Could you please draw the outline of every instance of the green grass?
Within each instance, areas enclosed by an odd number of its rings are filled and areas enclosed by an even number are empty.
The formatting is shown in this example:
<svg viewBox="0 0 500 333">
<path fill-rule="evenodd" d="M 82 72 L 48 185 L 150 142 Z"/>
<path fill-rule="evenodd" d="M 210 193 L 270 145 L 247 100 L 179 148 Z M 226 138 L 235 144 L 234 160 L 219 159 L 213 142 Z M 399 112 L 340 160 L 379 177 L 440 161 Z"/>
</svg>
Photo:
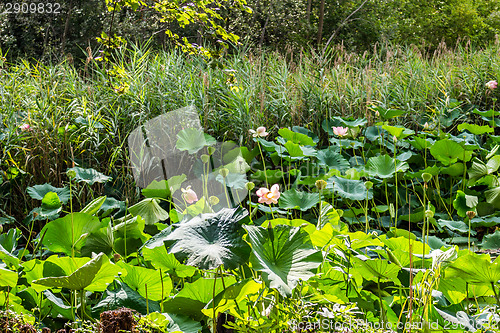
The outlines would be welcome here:
<svg viewBox="0 0 500 333">
<path fill-rule="evenodd" d="M 47 182 L 59 186 L 63 172 L 75 162 L 86 167 L 93 167 L 114 177 L 117 196 L 133 198 L 135 190 L 128 164 L 127 135 L 134 128 L 157 115 L 188 105 L 196 105 L 206 131 L 219 139 L 231 139 L 245 144 L 249 138 L 248 129 L 265 125 L 274 135 L 280 127 L 302 125 L 319 134 L 322 120 L 334 116 L 366 117 L 373 123 L 375 114 L 367 107 L 372 104 L 405 110 L 405 116 L 398 118 L 398 122 L 414 128 L 450 108 L 450 100 L 458 100 L 464 110 L 471 106 L 489 109 L 498 93 L 487 94 L 484 84 L 500 75 L 499 45 L 482 50 L 439 48 L 434 54 L 424 55 L 413 47 L 379 45 L 369 54 L 351 54 L 338 47 L 333 49 L 324 57 L 309 53 L 262 53 L 243 52 L 227 56 L 219 62 L 208 65 L 201 60 L 172 51 L 152 54 L 146 48 L 132 46 L 116 55 L 115 65 L 108 67 L 117 74 L 110 79 L 103 64 L 93 61 L 75 66 L 67 62 L 51 65 L 34 64 L 24 60 L 4 65 L 0 72 L 0 137 L 1 141 L 0 162 L 4 179 L 9 167 L 16 166 L 28 174 L 0 191 L 3 203 L 0 208 L 10 213 L 30 210 L 30 202 L 25 200 L 26 207 L 20 208 L 16 198 L 25 197 L 25 186 Z M 29 123 L 33 131 L 23 132 L 18 127 L 24 123 Z M 76 123 L 78 116 L 86 121 Z"/>
</svg>

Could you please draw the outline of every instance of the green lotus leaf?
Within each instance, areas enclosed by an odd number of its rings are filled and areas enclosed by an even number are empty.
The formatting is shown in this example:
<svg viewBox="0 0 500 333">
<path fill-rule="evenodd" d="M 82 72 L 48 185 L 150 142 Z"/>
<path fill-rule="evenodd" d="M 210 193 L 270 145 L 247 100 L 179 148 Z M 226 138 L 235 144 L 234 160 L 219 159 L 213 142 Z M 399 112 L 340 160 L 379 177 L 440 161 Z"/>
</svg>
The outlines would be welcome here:
<svg viewBox="0 0 500 333">
<path fill-rule="evenodd" d="M 93 215 L 99 211 L 102 205 L 103 205 L 107 198 L 106 196 L 101 196 L 93 200 L 87 205 L 82 209 L 80 211 L 81 213 L 85 213 L 91 215 Z"/>
<path fill-rule="evenodd" d="M 279 207 L 285 209 L 299 209 L 302 211 L 306 211 L 315 206 L 319 203 L 319 193 L 311 193 L 300 191 L 295 190 L 297 189 L 291 189 L 284 192 L 281 196 L 279 202 Z"/>
<path fill-rule="evenodd" d="M 0 267 L 0 287 L 9 287 L 13 288 L 17 285 L 18 277 L 18 276 L 17 272 L 12 271 Z"/>
<path fill-rule="evenodd" d="M 380 155 L 378 156 L 369 158 L 368 162 L 366 166 L 366 170 L 370 175 L 375 176 L 382 178 L 392 178 L 396 172 L 405 172 L 409 167 L 407 163 L 395 160 L 388 155 Z"/>
<path fill-rule="evenodd" d="M 334 176 L 329 178 L 327 182 L 327 188 L 333 188 L 335 192 L 341 197 L 346 199 L 362 201 L 367 199 L 370 200 L 373 198 L 373 189 L 367 190 L 365 185 L 363 181 L 359 180 L 353 180 L 347 179 L 340 177 Z"/>
<path fill-rule="evenodd" d="M 483 249 L 499 249 L 500 247 L 500 230 L 496 230 L 493 234 L 485 235 L 482 242 L 482 243 L 478 245 Z"/>
<path fill-rule="evenodd" d="M 457 162 L 458 159 L 463 159 L 465 154 L 464 148 L 457 143 L 451 140 L 445 139 L 436 142 L 431 146 L 430 151 L 433 157 L 442 163 L 449 166 L 450 165 Z"/>
<path fill-rule="evenodd" d="M 82 213 L 72 213 L 50 222 L 45 225 L 40 234 L 43 235 L 42 244 L 44 245 L 50 250 L 54 252 L 61 252 L 71 256 L 73 252 L 79 252 L 84 244 L 85 239 L 89 234 L 98 230 L 101 226 L 101 224 L 97 218 L 91 215 Z"/>
<path fill-rule="evenodd" d="M 151 300 L 147 300 L 136 291 L 131 288 L 126 284 L 118 280 L 117 280 L 112 285 L 113 288 L 106 290 L 98 304 L 95 305 L 92 309 L 92 313 L 98 316 L 98 315 L 104 311 L 118 309 L 124 307 L 133 309 L 144 315 L 151 311 L 161 312 L 160 305 L 156 302 Z"/>
<path fill-rule="evenodd" d="M 350 166 L 347 160 L 344 159 L 339 153 L 339 149 L 332 146 L 328 148 L 318 151 L 317 156 L 318 163 L 320 166 L 324 166 L 329 168 L 338 170 L 342 172 L 349 168 Z"/>
<path fill-rule="evenodd" d="M 74 179 L 78 182 L 83 182 L 92 185 L 97 182 L 98 183 L 105 183 L 113 178 L 108 176 L 107 176 L 91 168 L 86 168 L 88 169 L 78 167 L 74 167 L 67 170 L 70 171 L 70 170 L 75 171 L 76 175 Z"/>
<path fill-rule="evenodd" d="M 391 137 L 395 137 L 398 139 L 402 139 L 414 134 L 416 133 L 414 131 L 401 126 L 397 126 L 383 125 L 382 128 L 386 130 L 391 136 Z"/>
<path fill-rule="evenodd" d="M 129 213 L 135 216 L 141 216 L 145 221 L 146 225 L 151 225 L 161 221 L 167 220 L 169 218 L 169 214 L 162 208 L 160 206 L 157 199 L 151 198 L 146 198 L 141 201 L 128 209 Z"/>
<path fill-rule="evenodd" d="M 182 224 L 176 229 L 168 235 L 165 242 L 167 246 L 168 252 L 174 254 L 178 260 L 182 262 L 186 259 L 186 264 L 198 267 L 202 269 L 213 269 L 223 265 L 228 269 L 234 269 L 248 260 L 250 249 L 242 238 L 244 232 L 240 226 L 248 217 L 248 212 L 240 208 L 236 209 L 227 209 L 225 208 L 214 214 L 201 214 Z"/>
<path fill-rule="evenodd" d="M 32 187 L 27 187 L 27 192 L 31 198 L 38 200 L 43 200 L 46 194 L 50 192 L 56 193 L 59 199 L 63 204 L 67 203 L 70 197 L 70 192 L 69 188 L 57 188 L 47 183 L 42 185 L 36 185 Z"/>
<path fill-rule="evenodd" d="M 122 261 L 121 261 L 116 265 L 123 269 L 128 273 L 120 279 L 131 288 L 139 293 L 143 297 L 155 301 L 159 301 L 168 297 L 173 287 L 172 282 L 167 273 L 163 271 L 150 269 L 138 266 L 133 266 Z"/>
<path fill-rule="evenodd" d="M 462 217 L 466 216 L 467 211 L 474 211 L 478 203 L 478 197 L 476 196 L 466 195 L 463 191 L 459 190 L 458 189 L 455 200 L 453 202 L 453 207 L 457 210 L 457 214 Z"/>
<path fill-rule="evenodd" d="M 498 187 L 491 188 L 488 190 L 484 192 L 486 199 L 487 203 L 493 204 L 496 208 L 497 207 L 500 205 L 500 186 L 496 186 Z"/>
<path fill-rule="evenodd" d="M 90 260 L 83 258 L 79 258 L 71 264 L 66 259 L 73 259 L 68 257 L 62 258 L 55 258 L 54 263 L 62 266 L 60 266 L 65 272 L 74 271 L 70 274 L 65 276 L 49 277 L 40 278 L 31 283 L 53 288 L 67 288 L 73 290 L 104 291 L 111 282 L 113 281 L 120 270 L 116 265 L 110 263 L 108 257 L 102 253 L 101 253 L 94 258 Z M 75 269 L 75 264 L 80 266 Z M 45 269 L 45 265 L 48 263 L 44 263 L 44 271 Z"/>
<path fill-rule="evenodd" d="M 395 282 L 396 284 L 400 284 L 397 276 L 401 268 L 397 265 L 386 260 L 382 259 L 376 259 L 360 258 L 356 256 L 354 259 L 354 266 L 357 271 L 367 280 L 376 281 L 374 282 L 391 280 Z"/>
<path fill-rule="evenodd" d="M 180 131 L 177 136 L 176 148 L 181 151 L 188 151 L 189 154 L 193 154 L 197 152 L 206 146 L 210 146 L 215 145 L 216 141 L 213 137 L 209 135 L 204 133 L 201 129 L 191 128 L 187 128 Z"/>
<path fill-rule="evenodd" d="M 261 271 L 265 282 L 272 288 L 276 289 L 284 296 L 290 296 L 292 291 L 300 280 L 306 281 L 314 275 L 314 271 L 321 263 L 323 259 L 321 252 L 314 249 L 312 245 L 308 233 L 300 228 L 283 225 L 278 225 L 273 228 L 266 228 L 246 225 L 244 227 L 248 233 L 247 240 L 250 244 L 252 248 L 252 253 L 250 257 L 250 261 L 254 270 Z"/>
<path fill-rule="evenodd" d="M 314 146 L 316 144 L 312 138 L 305 134 L 297 132 L 295 132 L 287 128 L 281 128 L 278 132 L 279 135 L 287 140 L 299 145 L 303 146 L 304 145 Z"/>
<path fill-rule="evenodd" d="M 462 131 L 467 130 L 471 133 L 477 135 L 481 135 L 487 133 L 493 133 L 495 130 L 491 127 L 486 125 L 482 126 L 475 124 L 461 123 L 463 124 L 458 125 L 457 129 L 462 132 Z"/>
<path fill-rule="evenodd" d="M 463 279 L 471 284 L 485 284 L 489 285 L 498 283 L 500 279 L 500 256 L 493 262 L 491 262 L 490 254 L 484 254 L 480 255 L 473 253 L 469 253 L 456 259 L 445 271 L 444 278 L 447 279 L 453 279 L 455 276 Z"/>
<path fill-rule="evenodd" d="M 444 227 L 448 228 L 450 230 L 461 233 L 466 233 L 470 230 L 469 229 L 468 225 L 461 221 L 453 221 L 441 219 L 437 221 L 438 224 L 441 228 Z M 471 230 L 471 235 L 475 235 L 477 233 L 473 230 Z"/>
<path fill-rule="evenodd" d="M 169 254 L 166 249 L 163 245 L 158 247 L 152 248 L 143 248 L 142 252 L 145 260 L 151 261 L 152 265 L 158 270 L 162 270 L 170 275 L 181 277 L 181 278 L 193 276 L 196 271 L 196 268 L 186 265 L 181 264 L 175 257 L 174 254 Z"/>
</svg>

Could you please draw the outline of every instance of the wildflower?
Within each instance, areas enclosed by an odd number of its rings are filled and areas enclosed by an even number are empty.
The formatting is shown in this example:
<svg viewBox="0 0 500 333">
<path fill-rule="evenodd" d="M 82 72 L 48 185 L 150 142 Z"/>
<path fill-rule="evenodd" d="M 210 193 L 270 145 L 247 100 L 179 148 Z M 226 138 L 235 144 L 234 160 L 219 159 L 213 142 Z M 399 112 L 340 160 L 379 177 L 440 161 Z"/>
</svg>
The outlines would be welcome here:
<svg viewBox="0 0 500 333">
<path fill-rule="evenodd" d="M 20 128 L 23 131 L 30 131 L 31 129 L 29 124 L 25 123 L 21 125 Z"/>
<path fill-rule="evenodd" d="M 485 84 L 485 85 L 488 89 L 492 90 L 496 89 L 498 84 L 497 81 L 493 80 L 494 81 L 490 81 Z"/>
<path fill-rule="evenodd" d="M 266 127 L 259 127 L 255 130 L 251 129 L 249 131 L 252 135 L 254 137 L 264 137 L 268 135 L 270 133 L 266 132 Z"/>
<path fill-rule="evenodd" d="M 279 186 L 278 184 L 274 184 L 271 188 L 270 190 L 266 188 L 260 188 L 256 193 L 259 198 L 258 201 L 260 203 L 273 204 L 277 204 L 279 197 L 280 197 Z"/>
<path fill-rule="evenodd" d="M 333 133 L 338 136 L 341 137 L 347 135 L 348 129 L 347 127 L 333 127 Z"/>
<path fill-rule="evenodd" d="M 182 193 L 183 193 L 182 195 L 185 201 L 189 204 L 191 204 L 197 201 L 198 201 L 198 199 L 197 194 L 191 189 L 191 185 L 186 188 L 187 189 L 181 188 Z"/>
</svg>

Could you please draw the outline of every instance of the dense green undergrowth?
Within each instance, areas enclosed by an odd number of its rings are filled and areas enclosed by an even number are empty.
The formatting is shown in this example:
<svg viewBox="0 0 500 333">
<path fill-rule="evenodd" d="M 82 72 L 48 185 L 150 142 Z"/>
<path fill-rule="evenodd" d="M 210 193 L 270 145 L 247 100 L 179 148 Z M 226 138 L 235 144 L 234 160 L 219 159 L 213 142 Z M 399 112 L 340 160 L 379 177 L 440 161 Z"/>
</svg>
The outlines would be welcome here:
<svg viewBox="0 0 500 333">
<path fill-rule="evenodd" d="M 211 68 L 173 54 L 154 57 L 137 51 L 122 62 L 124 70 L 106 78 L 91 62 L 81 76 L 66 64 L 51 68 L 20 64 L 4 68 L 2 116 L 2 233 L 0 237 L 0 305 L 25 316 L 25 321 L 57 329 L 69 321 L 81 326 L 84 320 L 96 320 L 102 311 L 126 306 L 143 314 L 142 323 L 161 332 L 215 331 L 217 321 L 240 332 L 327 331 L 376 331 L 382 327 L 400 331 L 457 331 L 498 332 L 500 259 L 492 259 L 500 245 L 499 137 L 495 135 L 500 114 L 496 109 L 496 61 L 494 48 L 479 52 L 444 52 L 427 61 L 412 50 L 393 49 L 381 60 L 339 54 L 328 63 L 301 56 L 289 63 L 280 58 L 237 57 L 227 62 L 225 69 Z M 147 182 L 140 191 L 134 183 L 161 168 L 158 160 L 143 158 L 151 151 L 168 136 L 174 154 L 158 157 L 168 163 L 177 155 L 179 174 Z M 173 124 L 152 117 L 186 104 L 198 104 L 204 135 L 186 117 Z M 128 135 L 147 120 L 160 124 L 156 138 L 147 127 L 148 143 L 128 151 Z"/>
</svg>

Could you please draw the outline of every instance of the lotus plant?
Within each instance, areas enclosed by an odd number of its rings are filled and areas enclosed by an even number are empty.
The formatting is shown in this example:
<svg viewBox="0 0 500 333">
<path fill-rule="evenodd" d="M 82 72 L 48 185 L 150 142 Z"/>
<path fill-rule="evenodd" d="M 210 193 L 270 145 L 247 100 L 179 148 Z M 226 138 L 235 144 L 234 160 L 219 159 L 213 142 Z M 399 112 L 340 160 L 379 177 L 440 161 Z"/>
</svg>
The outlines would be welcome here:
<svg viewBox="0 0 500 333">
<path fill-rule="evenodd" d="M 191 189 L 191 186 L 188 186 L 186 189 L 182 188 L 181 190 L 183 194 L 182 195 L 183 199 L 189 204 L 191 204 L 199 200 L 195 191 Z"/>
<path fill-rule="evenodd" d="M 263 187 L 259 189 L 256 193 L 259 198 L 258 201 L 260 203 L 265 203 L 269 205 L 272 204 L 277 204 L 280 197 L 279 185 L 278 184 L 274 184 L 271 188 L 272 189 L 268 189 Z"/>
<path fill-rule="evenodd" d="M 266 127 L 259 127 L 255 130 L 251 129 L 250 128 L 249 133 L 253 135 L 252 136 L 256 138 L 259 137 L 265 137 L 270 133 L 266 132 Z"/>
</svg>

